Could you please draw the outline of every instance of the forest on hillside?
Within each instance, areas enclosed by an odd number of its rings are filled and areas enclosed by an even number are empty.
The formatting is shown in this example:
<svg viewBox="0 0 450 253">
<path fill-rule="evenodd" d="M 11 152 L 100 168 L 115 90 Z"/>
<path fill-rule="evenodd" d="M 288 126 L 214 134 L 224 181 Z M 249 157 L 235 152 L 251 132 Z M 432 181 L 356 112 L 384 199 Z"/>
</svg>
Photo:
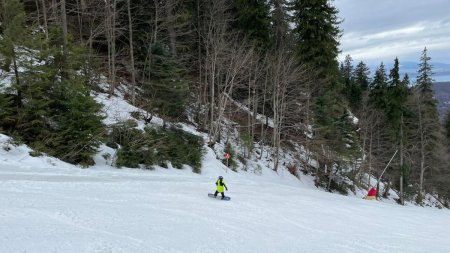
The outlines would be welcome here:
<svg viewBox="0 0 450 253">
<path fill-rule="evenodd" d="M 156 115 L 167 123 L 188 121 L 209 134 L 208 146 L 212 147 L 222 140 L 223 133 L 234 126 L 227 119 L 239 124 L 239 135 L 247 149 L 246 159 L 263 151 L 254 151 L 254 143 L 269 146 L 274 170 L 279 169 L 279 153 L 293 145 L 303 145 L 305 153 L 292 169 L 315 175 L 316 185 L 330 190 L 355 186 L 368 187 L 367 174 L 383 181 L 389 187 L 380 195 L 387 194 L 390 188 L 399 190 L 399 204 L 411 199 L 421 205 L 425 193 L 432 193 L 448 205 L 450 194 L 449 142 L 450 138 L 450 118 L 440 121 L 432 86 L 432 63 L 425 47 L 422 53 L 416 81 L 400 75 L 400 58 L 393 59 L 393 69 L 386 69 L 382 62 L 373 74 L 364 62 L 354 63 L 349 54 L 341 64 L 337 59 L 341 35 L 339 11 L 329 0 L 146 0 L 0 0 L 0 86 L 0 131 L 30 145 L 38 152 L 44 152 L 75 164 L 90 165 L 97 147 L 103 142 L 119 149 L 118 165 L 132 167 L 162 163 L 170 159 L 178 165 L 189 164 L 199 172 L 202 140 L 173 128 L 137 130 L 131 121 L 111 127 L 102 125 L 101 107 L 90 96 L 91 91 L 99 90 L 98 81 L 103 75 L 108 79 L 109 96 L 114 96 L 115 88 L 123 84 L 128 86 L 127 98 L 132 104 L 147 111 L 147 115 L 135 115 L 147 121 Z M 247 113 L 238 113 L 232 102 L 237 102 L 248 109 Z M 187 148 L 196 152 L 182 154 Z"/>
</svg>

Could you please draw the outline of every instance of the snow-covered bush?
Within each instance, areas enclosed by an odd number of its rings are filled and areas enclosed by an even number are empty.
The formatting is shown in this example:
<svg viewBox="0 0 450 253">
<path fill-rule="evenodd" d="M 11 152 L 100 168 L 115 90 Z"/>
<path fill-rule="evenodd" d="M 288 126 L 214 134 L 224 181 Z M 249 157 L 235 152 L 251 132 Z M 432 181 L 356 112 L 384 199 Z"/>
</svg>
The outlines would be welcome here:
<svg viewBox="0 0 450 253">
<path fill-rule="evenodd" d="M 183 165 L 188 165 L 192 167 L 194 172 L 200 173 L 201 163 L 203 152 L 203 139 L 195 135 L 185 132 L 182 130 L 174 127 L 170 128 L 146 128 L 142 130 L 136 128 L 136 123 L 132 120 L 119 123 L 113 126 L 110 135 L 111 139 L 110 143 L 117 143 L 119 146 L 116 156 L 116 166 L 121 167 L 126 167 L 137 168 L 142 166 L 150 169 L 156 165 L 167 168 L 169 162 L 176 168 L 181 169 Z"/>
</svg>

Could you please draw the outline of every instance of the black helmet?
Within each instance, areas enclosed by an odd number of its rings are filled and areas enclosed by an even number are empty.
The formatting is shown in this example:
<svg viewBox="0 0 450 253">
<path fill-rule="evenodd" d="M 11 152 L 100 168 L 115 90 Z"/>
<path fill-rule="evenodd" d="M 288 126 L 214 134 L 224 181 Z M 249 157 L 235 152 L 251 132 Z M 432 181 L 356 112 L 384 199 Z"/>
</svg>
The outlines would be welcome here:
<svg viewBox="0 0 450 253">
<path fill-rule="evenodd" d="M 219 179 L 222 180 L 224 178 L 221 176 L 219 176 Z"/>
</svg>

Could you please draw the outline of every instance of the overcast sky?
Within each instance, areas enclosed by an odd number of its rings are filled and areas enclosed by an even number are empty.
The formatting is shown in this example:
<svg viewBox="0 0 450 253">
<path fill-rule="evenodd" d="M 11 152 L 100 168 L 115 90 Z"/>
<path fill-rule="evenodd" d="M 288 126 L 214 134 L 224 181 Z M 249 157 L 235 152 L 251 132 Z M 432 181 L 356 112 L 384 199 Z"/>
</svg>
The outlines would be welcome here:
<svg viewBox="0 0 450 253">
<path fill-rule="evenodd" d="M 362 60 L 369 64 L 378 64 L 382 61 L 392 63 L 397 55 L 400 61 L 419 61 L 421 51 L 426 47 L 433 62 L 450 63 L 450 0 L 334 0 L 333 5 L 339 9 L 339 17 L 344 20 L 340 27 L 343 31 L 340 48 L 342 52 L 339 58 L 341 60 L 349 53 L 356 62 Z"/>
</svg>

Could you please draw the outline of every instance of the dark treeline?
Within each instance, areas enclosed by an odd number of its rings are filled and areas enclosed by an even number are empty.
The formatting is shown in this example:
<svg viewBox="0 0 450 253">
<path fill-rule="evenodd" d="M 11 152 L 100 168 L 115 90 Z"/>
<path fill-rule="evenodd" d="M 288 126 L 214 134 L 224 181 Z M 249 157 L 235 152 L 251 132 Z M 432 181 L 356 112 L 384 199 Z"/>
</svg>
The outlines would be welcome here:
<svg viewBox="0 0 450 253">
<path fill-rule="evenodd" d="M 315 176 L 317 185 L 331 190 L 344 190 L 356 186 L 367 187 L 379 179 L 387 186 L 379 194 L 387 194 L 389 188 L 398 190 L 401 204 L 406 199 L 422 203 L 425 192 L 432 193 L 446 203 L 450 195 L 450 172 L 448 168 L 449 120 L 444 124 L 439 121 L 432 87 L 432 64 L 425 48 L 420 59 L 417 81 L 399 75 L 399 59 L 393 59 L 394 67 L 387 71 L 382 63 L 373 75 L 363 61 L 354 65 L 350 55 L 341 64 L 337 60 L 340 35 L 338 11 L 329 0 L 310 1 L 306 0 L 146 0 L 0 0 L 0 64 L 2 73 L 12 73 L 5 79 L 11 81 L 0 95 L 0 129 L 22 140 L 38 150 L 49 153 L 72 163 L 90 164 L 92 155 L 105 135 L 98 106 L 89 95 L 90 90 L 97 90 L 99 72 L 107 76 L 109 95 L 113 96 L 120 83 L 128 83 L 127 100 L 149 113 L 141 116 L 148 121 L 156 113 L 166 123 L 190 120 L 209 135 L 208 145 L 212 147 L 218 142 L 228 142 L 222 138 L 231 129 L 225 118 L 238 122 L 240 138 L 247 151 L 244 159 L 256 153 L 259 159 L 271 156 L 274 171 L 278 170 L 280 150 L 297 144 L 304 146 L 306 151 L 298 156 L 299 164 L 289 166 Z M 242 114 L 233 106 L 235 101 L 245 105 L 251 113 Z M 150 144 L 153 136 L 173 135 L 153 132 L 148 138 Z M 112 140 L 123 145 L 127 142 L 115 136 Z M 139 152 L 129 146 L 128 153 Z M 264 115 L 263 120 L 257 119 L 256 114 Z M 120 160 L 125 166 L 130 158 Z M 391 158 L 386 172 L 381 175 Z"/>
</svg>

